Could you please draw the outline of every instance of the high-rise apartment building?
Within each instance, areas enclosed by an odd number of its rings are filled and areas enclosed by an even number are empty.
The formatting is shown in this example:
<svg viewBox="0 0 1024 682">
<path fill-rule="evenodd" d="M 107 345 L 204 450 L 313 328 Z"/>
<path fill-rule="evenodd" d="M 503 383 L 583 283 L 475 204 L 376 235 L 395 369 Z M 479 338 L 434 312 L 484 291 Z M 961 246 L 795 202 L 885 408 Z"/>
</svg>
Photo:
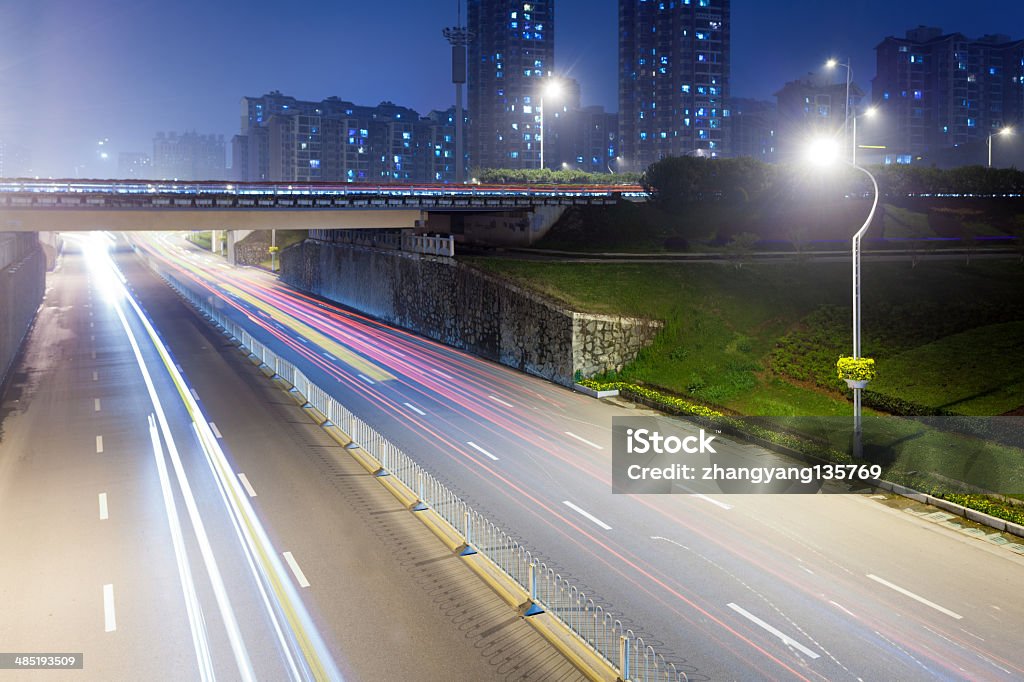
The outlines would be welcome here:
<svg viewBox="0 0 1024 682">
<path fill-rule="evenodd" d="M 746 98 L 732 98 L 730 105 L 730 145 L 731 155 L 735 157 L 748 157 L 769 163 L 776 161 L 779 122 L 777 108 L 775 103 Z"/>
<path fill-rule="evenodd" d="M 730 70 L 730 0 L 619 0 L 619 140 L 625 167 L 639 170 L 665 156 L 697 155 L 713 157 L 727 154 L 726 125 Z"/>
<path fill-rule="evenodd" d="M 452 182 L 455 177 L 455 115 L 452 109 L 422 117 L 412 109 L 385 101 L 374 107 L 358 105 L 333 96 L 319 102 L 298 100 L 275 91 L 261 97 L 242 97 L 241 132 L 232 139 L 235 179 L 240 181 L 331 182 Z"/>
<path fill-rule="evenodd" d="M 973 40 L 959 33 L 944 34 L 940 28 L 922 26 L 908 31 L 904 38 L 886 37 L 876 48 L 877 74 L 872 83 L 872 99 L 881 109 L 888 124 L 887 162 L 910 163 L 921 158 L 933 162 L 939 157 L 948 157 L 951 163 L 984 162 L 983 152 L 988 136 L 1007 125 L 1024 121 L 1024 42 L 1001 35 L 988 35 Z"/>
<path fill-rule="evenodd" d="M 554 0 L 468 0 L 468 28 L 472 35 L 469 45 L 468 68 L 468 94 L 470 118 L 469 153 L 471 168 L 536 168 L 540 167 L 542 126 L 540 106 L 545 84 L 554 71 Z M 549 110 L 554 106 L 549 98 Z"/>
<path fill-rule="evenodd" d="M 153 173 L 155 179 L 180 180 L 217 180 L 226 178 L 226 148 L 223 135 L 207 135 L 193 132 L 183 134 L 158 132 L 153 141 L 154 152 L 152 158 Z"/>
</svg>

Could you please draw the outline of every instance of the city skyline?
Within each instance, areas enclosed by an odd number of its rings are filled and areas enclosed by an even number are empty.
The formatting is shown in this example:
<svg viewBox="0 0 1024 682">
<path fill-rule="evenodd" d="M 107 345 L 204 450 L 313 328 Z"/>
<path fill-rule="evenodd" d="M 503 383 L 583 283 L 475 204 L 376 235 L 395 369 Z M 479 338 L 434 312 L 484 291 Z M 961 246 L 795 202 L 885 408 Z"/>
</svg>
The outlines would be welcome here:
<svg viewBox="0 0 1024 682">
<path fill-rule="evenodd" d="M 281 13 L 265 2 L 221 2 L 214 6 L 187 0 L 169 15 L 156 5 L 104 0 L 85 6 L 65 0 L 48 0 L 0 10 L 0 89 L 7 93 L 0 108 L 0 138 L 29 147 L 38 175 L 88 175 L 104 170 L 94 148 L 97 139 L 110 138 L 113 166 L 118 152 L 149 152 L 156 131 L 190 131 L 233 135 L 240 98 L 278 90 L 295 97 L 318 100 L 332 95 L 371 106 L 385 100 L 423 112 L 451 107 L 450 52 L 440 30 L 455 23 L 455 2 L 390 3 L 378 6 L 340 5 Z M 817 69 L 828 55 L 853 59 L 854 80 L 867 92 L 875 72 L 874 47 L 888 35 L 902 35 L 905 30 L 923 23 L 975 37 L 1024 23 L 1024 8 L 982 4 L 969 15 L 957 16 L 952 4 L 913 0 L 894 7 L 877 0 L 864 0 L 823 8 L 804 0 L 788 4 L 784 13 L 751 0 L 733 0 L 732 95 L 764 99 L 788 81 Z M 555 72 L 580 81 L 582 105 L 598 105 L 617 111 L 617 1 L 558 0 L 556 8 Z M 784 53 L 772 47 L 776 44 L 787 45 Z"/>
</svg>

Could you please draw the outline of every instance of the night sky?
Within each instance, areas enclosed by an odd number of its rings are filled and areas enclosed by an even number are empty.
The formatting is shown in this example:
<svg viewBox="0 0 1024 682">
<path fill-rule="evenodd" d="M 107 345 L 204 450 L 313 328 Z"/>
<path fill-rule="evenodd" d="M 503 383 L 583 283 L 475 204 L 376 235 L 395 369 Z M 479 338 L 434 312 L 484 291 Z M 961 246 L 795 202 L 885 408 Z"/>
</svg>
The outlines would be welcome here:
<svg viewBox="0 0 1024 682">
<path fill-rule="evenodd" d="M 239 128 L 239 98 L 276 89 L 299 98 L 319 100 L 332 94 L 364 105 L 390 100 L 424 112 L 452 105 L 454 98 L 449 71 L 449 49 L 439 31 L 455 22 L 455 0 L 383 0 L 379 2 L 231 0 L 181 0 L 172 3 L 142 0 L 0 0 L 0 138 L 30 147 L 36 172 L 43 176 L 110 176 L 116 174 L 116 153 L 122 151 L 152 152 L 152 136 L 159 129 L 224 134 L 227 141 Z M 732 94 L 767 99 L 783 84 L 818 68 L 829 55 L 852 59 L 855 81 L 868 91 L 875 69 L 873 48 L 886 35 L 899 35 L 921 23 L 974 36 L 1002 32 L 1024 38 L 1024 3 L 1019 0 L 848 0 L 842 3 L 831 0 L 732 0 Z M 617 110 L 617 3 L 613 0 L 556 0 L 556 69 L 581 82 L 583 104 L 597 104 Z M 110 138 L 111 159 L 101 162 L 95 145 L 99 138 Z"/>
</svg>

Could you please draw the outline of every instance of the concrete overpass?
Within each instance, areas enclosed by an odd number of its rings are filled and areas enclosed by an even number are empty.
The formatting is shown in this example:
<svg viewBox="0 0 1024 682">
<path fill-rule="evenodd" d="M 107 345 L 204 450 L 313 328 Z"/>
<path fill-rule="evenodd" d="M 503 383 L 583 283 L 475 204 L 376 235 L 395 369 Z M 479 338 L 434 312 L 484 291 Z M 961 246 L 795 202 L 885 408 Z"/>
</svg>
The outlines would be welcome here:
<svg viewBox="0 0 1024 682">
<path fill-rule="evenodd" d="M 642 202 L 647 196 L 639 186 L 594 185 L 573 186 L 416 185 L 412 186 L 329 183 L 248 183 L 200 182 L 178 183 L 138 181 L 0 180 L 0 231 L 180 230 L 345 229 L 418 228 L 429 229 L 430 214 L 475 213 L 535 214 L 539 209 L 557 209 L 572 205 L 604 205 L 623 199 Z"/>
</svg>

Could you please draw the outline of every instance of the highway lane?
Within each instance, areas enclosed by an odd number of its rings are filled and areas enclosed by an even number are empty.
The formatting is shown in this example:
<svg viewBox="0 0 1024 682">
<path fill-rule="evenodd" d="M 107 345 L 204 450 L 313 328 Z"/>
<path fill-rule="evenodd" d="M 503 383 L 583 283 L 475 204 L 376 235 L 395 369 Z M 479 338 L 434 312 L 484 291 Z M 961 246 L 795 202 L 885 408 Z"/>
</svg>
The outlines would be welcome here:
<svg viewBox="0 0 1024 682">
<path fill-rule="evenodd" d="M 233 442 L 247 452 L 254 443 L 242 428 L 235 433 L 231 421 L 266 406 L 249 390 L 218 394 L 240 378 L 239 368 L 210 362 L 224 354 L 194 327 L 184 343 L 189 357 L 174 358 L 161 349 L 142 315 L 120 296 L 103 265 L 88 271 L 77 252 L 63 258 L 27 347 L 26 359 L 6 397 L 0 455 L 0 602 L 0 640 L 3 650 L 85 652 L 85 670 L 78 679 L 341 679 L 381 679 L 390 674 L 445 680 L 454 661 L 476 679 L 517 678 L 526 674 L 568 680 L 579 676 L 524 623 L 507 623 L 509 612 L 457 559 L 439 550 L 427 530 L 405 514 L 370 480 L 351 491 L 361 499 L 360 515 L 338 503 L 337 485 L 310 491 L 308 482 L 359 476 L 338 466 L 339 455 L 288 424 L 303 417 L 279 410 L 260 423 L 274 435 L 260 434 L 261 443 L 311 461 L 322 456 L 321 469 L 296 480 L 295 462 L 289 462 L 293 489 L 274 488 L 275 477 L 255 464 L 236 485 L 213 473 L 222 466 L 196 436 L 192 419 L 200 414 L 195 385 L 173 375 L 193 366 L 210 396 L 220 397 L 222 426 L 209 425 L 209 438 Z M 452 606 L 419 579 L 467 589 L 459 611 L 473 626 L 453 627 Z M 159 295 L 146 297 L 161 313 L 193 318 L 160 282 L 149 282 Z M 263 497 L 258 506 L 225 502 L 258 484 Z M 274 516 L 274 530 L 261 538 L 263 516 Z M 288 526 L 275 513 L 280 507 L 295 510 Z M 412 576 L 408 565 L 425 557 L 431 562 Z M 0 679 L 18 679 L 18 672 L 0 671 Z M 355 566 L 337 559 L 359 553 Z M 329 633 L 329 646 L 319 644 L 321 630 Z"/>
<path fill-rule="evenodd" d="M 660 649 L 675 660 L 685 659 L 692 678 L 798 677 L 930 679 L 937 675 L 1012 679 L 1021 672 L 1021 661 L 1001 627 L 1024 622 L 1019 602 L 1000 602 L 988 593 L 985 582 L 1019 590 L 1022 577 L 1019 559 L 918 525 L 859 497 L 817 496 L 809 500 L 777 497 L 663 498 L 610 496 L 610 416 L 627 412 L 391 328 L 288 290 L 261 272 L 236 269 L 166 239 L 146 242 L 183 278 L 198 277 L 192 285 L 228 294 L 240 321 L 261 326 L 256 336 L 295 361 L 320 385 L 344 391 L 343 402 L 377 427 L 504 528 L 513 531 L 589 594 L 631 618 L 641 632 L 657 635 Z M 938 571 L 924 569 L 946 555 L 958 557 Z M 928 603 L 964 617 L 954 619 Z"/>
</svg>

